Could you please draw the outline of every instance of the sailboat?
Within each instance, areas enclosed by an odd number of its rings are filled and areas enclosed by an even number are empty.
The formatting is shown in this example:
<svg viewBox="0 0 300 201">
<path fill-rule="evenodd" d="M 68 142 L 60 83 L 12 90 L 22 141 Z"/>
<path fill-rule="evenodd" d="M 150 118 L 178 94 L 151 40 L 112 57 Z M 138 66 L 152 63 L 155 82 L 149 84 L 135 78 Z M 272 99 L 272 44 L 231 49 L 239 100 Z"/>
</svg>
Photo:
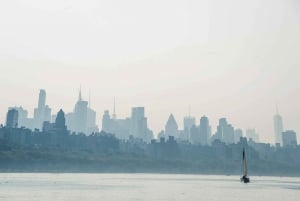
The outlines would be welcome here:
<svg viewBox="0 0 300 201">
<path fill-rule="evenodd" d="M 242 176 L 240 180 L 242 181 L 240 182 L 249 183 L 250 181 L 250 180 L 248 176 L 247 175 L 247 164 L 245 154 L 245 148 L 243 148 L 243 155 L 242 170 Z"/>
</svg>

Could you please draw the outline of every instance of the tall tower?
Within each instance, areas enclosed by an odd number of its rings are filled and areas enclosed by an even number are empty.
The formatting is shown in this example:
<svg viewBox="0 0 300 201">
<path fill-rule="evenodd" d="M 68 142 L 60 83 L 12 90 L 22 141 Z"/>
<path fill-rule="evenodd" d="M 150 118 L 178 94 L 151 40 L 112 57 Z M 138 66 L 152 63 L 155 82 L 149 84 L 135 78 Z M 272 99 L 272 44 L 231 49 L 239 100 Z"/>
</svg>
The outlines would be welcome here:
<svg viewBox="0 0 300 201">
<path fill-rule="evenodd" d="M 98 132 L 99 130 L 96 124 L 96 111 L 91 108 L 91 95 L 89 95 L 89 99 L 87 111 L 87 129 L 86 134 L 89 134 Z"/>
<path fill-rule="evenodd" d="M 33 124 L 33 128 L 36 128 L 41 130 L 44 121 L 50 121 L 51 119 L 51 108 L 47 105 L 46 104 L 46 92 L 44 89 L 40 89 L 38 101 L 38 107 L 34 109 L 34 115 Z"/>
<path fill-rule="evenodd" d="M 46 103 L 46 93 L 44 89 L 41 89 L 39 93 L 38 108 L 44 108 Z"/>
<path fill-rule="evenodd" d="M 67 128 L 66 129 L 65 119 L 65 115 L 62 109 L 61 108 L 57 114 L 55 122 L 55 127 L 59 129 L 66 130 Z"/>
<path fill-rule="evenodd" d="M 170 115 L 167 122 L 165 126 L 165 134 L 167 137 L 172 136 L 175 138 L 178 138 L 178 125 L 173 115 L 174 114 L 170 114 Z"/>
<path fill-rule="evenodd" d="M 87 118 L 88 102 L 82 99 L 81 89 L 80 87 L 79 93 L 78 100 L 75 106 L 74 111 L 74 131 L 80 133 L 86 133 L 87 131 Z"/>
<path fill-rule="evenodd" d="M 17 128 L 18 126 L 18 111 L 15 109 L 9 109 L 7 113 L 6 122 L 6 127 L 11 128 Z"/>
<path fill-rule="evenodd" d="M 276 113 L 273 118 L 274 124 L 274 128 L 275 140 L 275 144 L 279 143 L 282 147 L 282 139 L 283 125 L 283 121 L 281 116 L 278 112 L 278 108 L 276 106 Z"/>
<path fill-rule="evenodd" d="M 200 120 L 199 133 L 200 131 L 200 142 L 202 145 L 206 145 L 208 144 L 208 140 L 210 137 L 210 131 L 209 120 L 206 116 L 202 116 Z"/>
<path fill-rule="evenodd" d="M 134 136 L 143 140 L 146 142 L 150 142 L 150 141 L 153 137 L 153 133 L 148 128 L 147 122 L 147 118 L 145 116 L 145 108 L 143 107 L 133 107 L 132 109 L 130 121 L 130 135 Z"/>
</svg>

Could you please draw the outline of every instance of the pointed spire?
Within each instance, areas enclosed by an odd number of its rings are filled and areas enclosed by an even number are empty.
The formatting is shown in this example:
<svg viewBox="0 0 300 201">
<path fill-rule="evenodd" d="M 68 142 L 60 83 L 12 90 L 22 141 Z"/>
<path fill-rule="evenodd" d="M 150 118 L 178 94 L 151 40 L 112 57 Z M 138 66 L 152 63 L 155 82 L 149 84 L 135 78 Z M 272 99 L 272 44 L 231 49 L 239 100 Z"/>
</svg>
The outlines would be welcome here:
<svg viewBox="0 0 300 201">
<path fill-rule="evenodd" d="M 167 121 L 167 125 L 172 126 L 174 126 L 178 128 L 178 125 L 172 113 L 171 113 Z"/>
<path fill-rule="evenodd" d="M 189 112 L 188 116 L 191 117 L 191 106 L 189 104 L 189 108 L 188 112 Z"/>
<path fill-rule="evenodd" d="M 82 101 L 81 87 L 81 86 L 80 84 L 79 94 L 78 101 Z"/>
<path fill-rule="evenodd" d="M 278 104 L 276 104 L 276 112 L 277 116 L 279 113 L 278 108 Z"/>
</svg>

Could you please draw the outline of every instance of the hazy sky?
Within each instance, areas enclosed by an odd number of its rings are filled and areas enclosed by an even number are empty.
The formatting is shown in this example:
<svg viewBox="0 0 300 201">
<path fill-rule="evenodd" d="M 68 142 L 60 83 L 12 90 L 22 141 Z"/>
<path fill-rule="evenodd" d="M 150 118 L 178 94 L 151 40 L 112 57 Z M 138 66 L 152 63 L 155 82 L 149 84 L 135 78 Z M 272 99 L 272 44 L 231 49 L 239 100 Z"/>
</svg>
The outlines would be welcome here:
<svg viewBox="0 0 300 201">
<path fill-rule="evenodd" d="M 18 0 L 0 1 L 0 120 L 4 123 L 7 107 L 23 105 L 32 115 L 33 108 L 37 105 L 38 90 L 43 87 L 47 92 L 47 102 L 55 113 L 61 108 L 68 112 L 72 111 L 78 95 L 78 89 L 81 83 L 84 97 L 87 100 L 91 90 L 92 106 L 97 112 L 97 123 L 101 126 L 101 120 L 104 109 L 112 109 L 114 96 L 116 97 L 117 115 L 122 118 L 130 115 L 131 106 L 145 106 L 149 126 L 155 134 L 163 128 L 170 113 L 173 113 L 180 127 L 190 104 L 192 113 L 197 119 L 197 125 L 202 114 L 208 116 L 214 132 L 219 117 L 227 117 L 232 126 L 244 129 L 255 128 L 259 133 L 262 141 L 274 141 L 273 126 L 273 118 L 276 102 L 284 121 L 284 129 L 294 129 L 300 136 L 300 11 L 300 4 L 298 0 L 253 0 L 249 1 L 233 0 L 154 0 L 150 1 L 134 0 Z"/>
</svg>

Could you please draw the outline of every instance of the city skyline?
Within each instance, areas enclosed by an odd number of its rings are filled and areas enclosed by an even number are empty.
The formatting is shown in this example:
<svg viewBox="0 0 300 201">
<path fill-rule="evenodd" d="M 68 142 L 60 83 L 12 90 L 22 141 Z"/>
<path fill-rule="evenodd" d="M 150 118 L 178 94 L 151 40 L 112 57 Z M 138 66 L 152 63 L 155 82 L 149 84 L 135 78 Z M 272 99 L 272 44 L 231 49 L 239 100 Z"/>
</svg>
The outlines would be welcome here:
<svg viewBox="0 0 300 201">
<path fill-rule="evenodd" d="M 203 115 L 207 115 L 214 130 L 218 124 L 219 117 L 227 117 L 231 124 L 245 129 L 254 127 L 260 135 L 260 140 L 274 142 L 273 119 L 276 103 L 283 118 L 285 129 L 293 129 L 300 134 L 300 93 L 299 88 L 300 62 L 298 54 L 300 50 L 300 24 L 299 3 L 293 0 L 260 1 L 256 0 L 243 2 L 236 0 L 222 1 L 172 0 L 144 2 L 133 0 L 127 2 L 119 0 L 106 1 L 86 0 L 58 1 L 29 0 L 25 1 L 0 1 L 0 8 L 0 82 L 0 120 L 4 123 L 7 107 L 21 105 L 31 113 L 36 106 L 36 95 L 39 88 L 47 89 L 48 96 L 47 104 L 55 111 L 64 108 L 66 112 L 71 112 L 78 95 L 78 85 L 83 84 L 83 96 L 86 101 L 91 90 L 92 107 L 98 112 L 98 125 L 101 113 L 108 108 L 112 111 L 114 95 L 116 99 L 116 110 L 119 117 L 126 117 L 130 115 L 130 107 L 143 106 L 147 108 L 148 126 L 153 129 L 155 134 L 164 127 L 171 112 L 182 129 L 184 116 L 188 115 L 189 104 L 197 121 Z"/>
<path fill-rule="evenodd" d="M 141 114 L 145 119 L 145 111 L 145 107 L 130 107 L 132 113 L 124 117 L 117 114 L 116 107 L 115 96 L 113 99 L 113 108 L 103 111 L 94 111 L 90 104 L 91 98 L 89 95 L 89 101 L 85 101 L 80 86 L 77 102 L 71 111 L 67 111 L 62 107 L 59 109 L 63 109 L 66 115 L 68 129 L 77 132 L 84 132 L 88 135 L 92 132 L 98 132 L 103 130 L 103 115 L 108 114 L 107 112 L 112 112 L 110 118 L 116 121 L 113 130 L 105 130 L 103 131 L 113 133 L 121 139 L 126 138 L 130 135 L 129 129 L 124 135 L 124 130 L 121 129 L 121 133 L 118 132 L 118 125 L 120 124 L 126 127 L 125 122 L 130 125 L 130 120 L 134 115 L 133 111 L 142 109 Z M 276 111 L 273 115 L 274 121 L 273 124 L 274 129 L 272 134 L 274 138 L 274 141 L 262 141 L 263 137 L 260 133 L 256 133 L 256 127 L 248 127 L 244 128 L 234 124 L 235 125 L 228 124 L 231 128 L 232 132 L 230 132 L 231 137 L 223 139 L 222 135 L 223 129 L 227 130 L 227 128 L 221 128 L 221 132 L 219 129 L 220 125 L 226 125 L 228 120 L 231 121 L 229 117 L 224 116 L 218 118 L 219 124 L 219 126 L 215 125 L 211 124 L 209 117 L 206 121 L 210 121 L 207 123 L 206 129 L 208 133 L 206 137 L 206 144 L 207 143 L 216 139 L 220 139 L 225 142 L 230 143 L 236 142 L 236 130 L 241 130 L 242 135 L 245 137 L 250 137 L 257 142 L 260 141 L 273 144 L 279 141 L 274 137 L 279 135 L 276 127 L 278 123 L 274 119 L 279 117 L 281 122 L 280 128 L 281 126 L 280 132 L 291 130 L 296 130 L 292 128 L 283 129 L 282 117 L 278 111 L 278 106 L 276 106 Z M 166 137 L 173 134 L 177 138 L 181 135 L 182 140 L 186 139 L 193 143 L 194 140 L 190 130 L 194 124 L 198 127 L 194 127 L 199 129 L 199 122 L 207 115 L 202 115 L 202 117 L 195 117 L 195 115 L 191 115 L 191 108 L 189 105 L 188 115 L 186 115 L 180 120 L 175 117 L 172 112 L 166 121 L 161 123 L 165 125 L 156 132 L 153 128 L 149 127 L 150 131 L 154 130 L 153 135 L 155 138 L 159 138 L 162 131 L 166 132 Z M 31 122 L 32 128 L 42 128 L 42 123 L 36 124 L 37 118 L 40 122 L 44 121 L 55 122 L 56 114 L 50 103 L 50 106 L 46 105 L 46 90 L 40 89 L 37 104 L 32 115 L 28 115 L 28 110 L 30 114 L 30 109 L 21 106 L 19 107 L 8 107 L 8 109 L 14 109 L 21 110 L 27 114 L 28 118 L 32 118 Z M 86 111 L 84 117 L 81 117 L 79 112 L 77 118 L 80 123 L 70 123 L 75 120 L 70 120 L 69 115 L 75 115 L 78 107 L 82 107 L 82 102 Z M 41 115 L 36 115 L 37 111 L 35 111 L 44 107 L 50 111 L 45 113 L 50 117 L 44 117 L 44 120 L 39 120 Z M 168 131 L 167 127 L 170 121 L 174 124 L 176 124 L 175 128 L 171 125 L 173 131 Z M 95 113 L 89 121 L 86 116 L 91 112 Z M 72 125 L 74 124 L 79 126 L 80 124 L 84 125 L 83 127 L 74 129 Z M 146 130 L 147 128 L 147 121 L 152 118 L 148 116 L 146 118 Z M 82 123 L 82 118 L 86 118 L 85 123 Z M 24 114 L 21 114 L 20 118 L 24 118 Z M 177 125 L 177 121 L 183 123 L 179 123 L 180 126 Z M 53 111 L 50 119 L 51 110 Z M 207 141 L 210 137 L 212 140 Z M 3 125 L 6 123 L 3 120 Z M 185 134 L 189 137 L 184 137 Z M 24 126 L 29 128 L 31 126 Z M 147 139 L 148 143 L 150 138 Z M 123 123 L 119 122 L 123 120 Z M 188 128 L 186 131 L 186 125 Z M 280 144 L 282 144 L 281 140 Z"/>
</svg>

